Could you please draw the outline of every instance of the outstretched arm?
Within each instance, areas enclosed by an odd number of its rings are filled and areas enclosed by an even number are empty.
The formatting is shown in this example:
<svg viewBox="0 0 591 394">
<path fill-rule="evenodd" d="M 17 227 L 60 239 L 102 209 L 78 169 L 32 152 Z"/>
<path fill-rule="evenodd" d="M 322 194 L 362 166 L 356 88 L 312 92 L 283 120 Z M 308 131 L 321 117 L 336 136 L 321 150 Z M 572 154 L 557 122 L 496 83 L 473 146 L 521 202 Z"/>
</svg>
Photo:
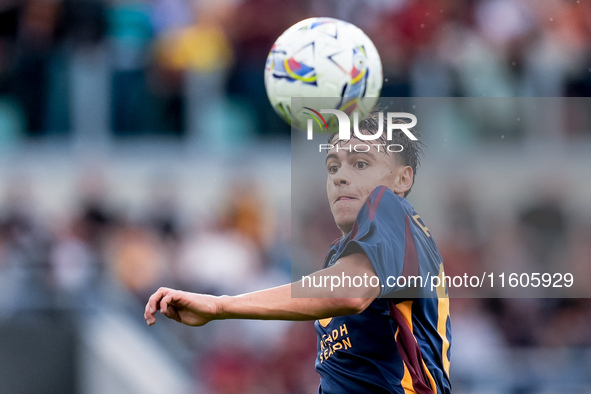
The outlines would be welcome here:
<svg viewBox="0 0 591 394">
<path fill-rule="evenodd" d="M 291 298 L 292 286 L 302 286 L 301 281 L 237 296 L 215 296 L 199 294 L 165 288 L 161 288 L 151 296 L 146 306 L 144 316 L 149 326 L 156 322 L 156 314 L 158 310 L 167 317 L 191 326 L 201 326 L 212 320 L 223 319 L 299 320 L 312 320 L 362 312 L 379 294 L 379 287 L 340 287 L 334 290 L 329 287 L 306 288 L 306 293 L 310 298 Z M 339 259 L 333 266 L 316 272 L 309 276 L 361 276 L 375 276 L 375 272 L 367 257 L 361 253 L 355 253 Z"/>
</svg>

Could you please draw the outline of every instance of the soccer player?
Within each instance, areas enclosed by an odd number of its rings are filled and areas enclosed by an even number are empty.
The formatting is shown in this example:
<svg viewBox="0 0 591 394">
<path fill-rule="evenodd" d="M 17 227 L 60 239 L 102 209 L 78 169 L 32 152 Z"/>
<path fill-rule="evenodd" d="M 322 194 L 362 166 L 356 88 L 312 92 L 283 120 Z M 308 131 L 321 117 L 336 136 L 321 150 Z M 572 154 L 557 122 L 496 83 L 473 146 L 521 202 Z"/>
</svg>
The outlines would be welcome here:
<svg viewBox="0 0 591 394">
<path fill-rule="evenodd" d="M 192 326 L 200 326 L 216 319 L 314 320 L 318 338 L 317 372 L 321 375 L 319 393 L 450 393 L 449 367 L 451 336 L 447 292 L 444 285 L 432 290 L 429 286 L 428 277 L 443 276 L 442 260 L 430 232 L 406 198 L 412 187 L 422 151 L 418 142 L 395 130 L 390 141 L 381 136 L 379 142 L 354 139 L 340 141 L 335 134 L 328 141 L 332 146 L 326 156 L 327 192 L 333 217 L 343 236 L 332 244 L 324 263 L 324 268 L 297 282 L 277 287 L 236 296 L 214 296 L 161 288 L 150 297 L 145 309 L 145 321 L 150 325 L 155 323 L 157 310 L 167 317 Z M 358 125 L 362 133 L 375 134 L 379 125 L 379 115 L 374 112 Z M 307 298 L 292 298 L 292 288 L 304 291 Z M 339 278 L 341 286 L 331 287 L 334 278 Z M 386 147 L 390 145 L 398 147 L 390 152 Z M 328 285 L 314 286 L 321 282 Z"/>
</svg>

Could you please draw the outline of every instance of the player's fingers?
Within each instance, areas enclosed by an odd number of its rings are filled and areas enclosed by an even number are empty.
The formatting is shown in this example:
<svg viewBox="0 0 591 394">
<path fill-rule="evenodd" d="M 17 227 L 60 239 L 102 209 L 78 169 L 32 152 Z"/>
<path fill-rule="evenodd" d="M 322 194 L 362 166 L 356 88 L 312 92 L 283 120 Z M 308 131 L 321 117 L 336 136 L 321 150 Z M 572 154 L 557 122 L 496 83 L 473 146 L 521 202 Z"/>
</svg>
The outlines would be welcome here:
<svg viewBox="0 0 591 394">
<path fill-rule="evenodd" d="M 168 304 L 167 307 L 166 312 L 163 312 L 163 313 L 166 317 L 177 321 L 178 322 L 182 321 L 181 320 L 178 311 L 176 307 L 170 304 Z"/>
<path fill-rule="evenodd" d="M 152 325 L 156 322 L 156 318 L 155 313 L 150 310 L 150 305 L 151 304 L 147 303 L 145 308 L 144 317 L 145 320 L 148 325 Z"/>
<path fill-rule="evenodd" d="M 160 305 L 159 304 L 162 298 L 172 291 L 173 290 L 165 287 L 161 287 L 149 298 L 148 303 L 148 308 L 149 312 L 154 313 L 158 310 Z"/>
<path fill-rule="evenodd" d="M 161 313 L 169 317 L 168 314 L 169 304 L 173 303 L 177 298 L 178 300 L 178 296 L 175 297 L 176 293 L 175 291 L 171 291 L 163 297 L 160 301 L 159 305 Z"/>
<path fill-rule="evenodd" d="M 150 317 L 149 307 L 149 303 L 146 303 L 144 313 L 144 319 L 149 323 L 148 321 Z"/>
<path fill-rule="evenodd" d="M 155 314 L 160 307 L 160 302 L 163 297 L 171 291 L 169 288 L 161 287 L 150 297 L 147 303 L 145 308 L 145 312 L 144 316 L 147 323 L 150 325 L 154 324 L 156 320 Z"/>
</svg>

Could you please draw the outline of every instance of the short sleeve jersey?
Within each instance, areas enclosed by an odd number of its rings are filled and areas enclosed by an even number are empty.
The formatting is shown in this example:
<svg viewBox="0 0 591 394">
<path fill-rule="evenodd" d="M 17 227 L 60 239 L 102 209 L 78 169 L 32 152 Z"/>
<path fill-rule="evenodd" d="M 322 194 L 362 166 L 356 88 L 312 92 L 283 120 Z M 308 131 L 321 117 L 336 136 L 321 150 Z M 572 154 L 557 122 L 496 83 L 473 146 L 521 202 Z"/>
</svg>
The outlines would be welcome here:
<svg viewBox="0 0 591 394">
<path fill-rule="evenodd" d="M 333 264 L 340 258 L 353 253 L 362 252 L 368 257 L 380 281 L 380 295 L 366 310 L 359 314 L 318 320 L 314 323 L 318 339 L 316 369 L 321 376 L 319 393 L 451 393 L 449 375 L 451 332 L 448 300 L 445 286 L 430 290 L 430 277 L 443 275 L 442 259 L 428 229 L 408 201 L 398 196 L 385 186 L 379 186 L 369 196 L 360 211 L 350 233 L 333 243 L 325 260 L 325 267 Z M 425 281 L 425 286 L 418 285 L 418 281 Z"/>
</svg>

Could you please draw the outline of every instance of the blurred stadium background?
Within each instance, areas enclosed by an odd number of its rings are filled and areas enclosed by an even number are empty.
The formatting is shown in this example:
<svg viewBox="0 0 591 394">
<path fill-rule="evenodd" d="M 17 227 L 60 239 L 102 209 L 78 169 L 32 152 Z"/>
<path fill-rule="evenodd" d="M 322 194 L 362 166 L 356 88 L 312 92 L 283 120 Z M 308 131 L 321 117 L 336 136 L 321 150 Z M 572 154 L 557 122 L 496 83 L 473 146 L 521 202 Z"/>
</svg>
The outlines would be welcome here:
<svg viewBox="0 0 591 394">
<path fill-rule="evenodd" d="M 0 393 L 314 393 L 319 380 L 313 369 L 315 336 L 311 323 L 225 321 L 194 330 L 163 319 L 148 329 L 142 317 L 146 297 L 160 285 L 195 291 L 232 294 L 287 282 L 290 277 L 290 131 L 270 108 L 264 91 L 263 66 L 272 42 L 290 25 L 308 16 L 332 16 L 352 22 L 366 31 L 380 51 L 384 67 L 383 96 L 585 97 L 591 95 L 591 2 L 584 0 L 368 0 L 330 1 L 222 0 L 0 0 Z M 585 127 L 547 128 L 509 135 L 501 150 L 495 134 L 460 132 L 446 136 L 460 148 L 446 154 L 430 148 L 411 198 L 436 237 L 449 271 L 464 272 L 471 266 L 500 262 L 527 272 L 545 266 L 577 268 L 577 281 L 591 281 L 591 194 L 589 187 L 591 136 L 588 118 Z M 452 306 L 453 331 L 452 376 L 456 393 L 591 393 L 591 304 L 589 299 L 453 299 Z M 311 207 L 309 239 L 309 254 L 320 262 L 335 231 L 330 219 L 318 214 L 327 207 Z"/>
</svg>

